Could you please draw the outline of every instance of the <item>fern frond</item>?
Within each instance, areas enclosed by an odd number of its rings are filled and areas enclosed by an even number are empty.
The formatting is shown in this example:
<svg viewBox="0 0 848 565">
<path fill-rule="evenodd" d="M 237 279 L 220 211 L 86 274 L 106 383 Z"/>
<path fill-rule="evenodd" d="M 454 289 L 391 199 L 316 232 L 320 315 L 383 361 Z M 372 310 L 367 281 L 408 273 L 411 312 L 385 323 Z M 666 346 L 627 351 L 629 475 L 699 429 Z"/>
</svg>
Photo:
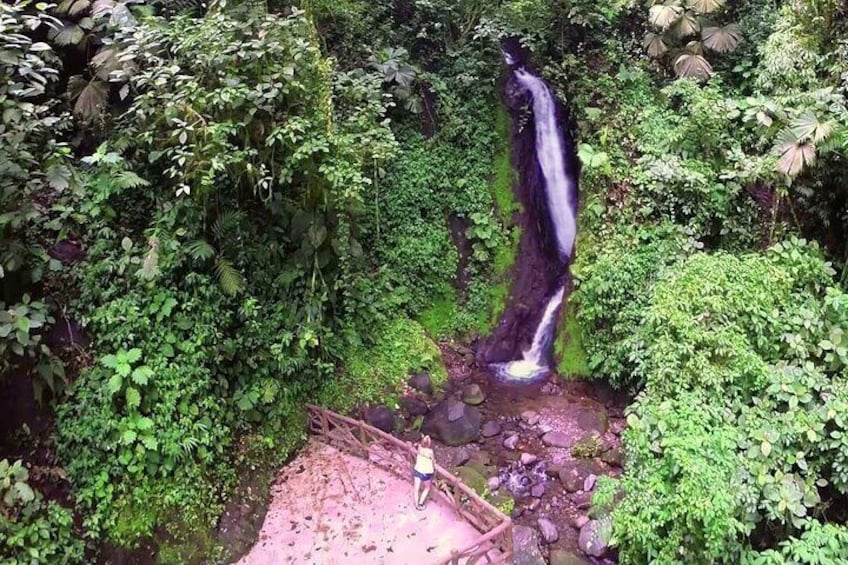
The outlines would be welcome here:
<svg viewBox="0 0 848 565">
<path fill-rule="evenodd" d="M 150 182 L 140 177 L 135 173 L 131 171 L 123 171 L 117 175 L 115 179 L 115 183 L 119 188 L 124 189 L 143 187 L 150 186 Z"/>
<path fill-rule="evenodd" d="M 213 225 L 212 230 L 218 240 L 225 239 L 227 234 L 235 230 L 245 219 L 245 213 L 240 210 L 228 210 L 219 215 Z"/>
<path fill-rule="evenodd" d="M 215 268 L 219 281 L 224 292 L 232 297 L 242 291 L 245 287 L 245 280 L 242 274 L 233 266 L 231 262 L 226 259 L 219 257 L 216 261 Z"/>
<path fill-rule="evenodd" d="M 186 251 L 195 261 L 205 261 L 213 257 L 216 253 L 214 248 L 209 243 L 201 239 L 200 239 L 189 242 L 186 246 Z"/>
</svg>

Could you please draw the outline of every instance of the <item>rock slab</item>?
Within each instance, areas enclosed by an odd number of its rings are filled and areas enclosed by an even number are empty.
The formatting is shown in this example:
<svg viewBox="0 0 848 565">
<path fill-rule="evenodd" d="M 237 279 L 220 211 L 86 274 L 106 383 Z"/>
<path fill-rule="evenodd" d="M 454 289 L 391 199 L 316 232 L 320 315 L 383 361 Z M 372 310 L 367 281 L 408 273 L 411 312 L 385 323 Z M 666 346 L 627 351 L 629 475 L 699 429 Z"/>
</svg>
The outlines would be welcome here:
<svg viewBox="0 0 848 565">
<path fill-rule="evenodd" d="M 527 527 L 517 525 L 513 527 L 513 565 L 547 565 L 543 557 L 539 548 L 538 535 L 534 529 Z"/>
</svg>

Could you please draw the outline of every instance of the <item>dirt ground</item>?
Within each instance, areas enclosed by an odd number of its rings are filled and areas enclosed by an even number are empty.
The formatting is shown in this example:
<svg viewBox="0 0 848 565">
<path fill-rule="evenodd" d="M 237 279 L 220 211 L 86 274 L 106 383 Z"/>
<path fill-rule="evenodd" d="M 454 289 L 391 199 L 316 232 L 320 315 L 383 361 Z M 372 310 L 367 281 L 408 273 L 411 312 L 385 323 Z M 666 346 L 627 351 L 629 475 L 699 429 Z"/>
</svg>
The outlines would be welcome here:
<svg viewBox="0 0 848 565">
<path fill-rule="evenodd" d="M 354 456 L 348 455 L 312 439 L 298 456 L 281 471 L 276 483 L 272 488 L 270 505 L 257 543 L 238 563 L 243 565 L 351 563 L 362 564 L 435 564 L 450 556 L 450 551 L 467 547 L 481 535 L 471 525 L 456 516 L 449 506 L 431 494 L 424 511 L 417 510 L 412 501 L 411 481 L 405 481 Z"/>
</svg>

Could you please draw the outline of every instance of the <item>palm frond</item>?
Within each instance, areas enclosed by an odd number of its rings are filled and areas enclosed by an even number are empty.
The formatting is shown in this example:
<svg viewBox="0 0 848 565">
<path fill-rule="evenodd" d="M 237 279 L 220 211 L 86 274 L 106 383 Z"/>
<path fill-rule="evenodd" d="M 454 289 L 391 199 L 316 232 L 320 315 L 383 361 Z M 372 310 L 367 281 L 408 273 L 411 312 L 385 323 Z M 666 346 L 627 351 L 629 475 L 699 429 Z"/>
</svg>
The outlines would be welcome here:
<svg viewBox="0 0 848 565">
<path fill-rule="evenodd" d="M 704 44 L 708 48 L 719 53 L 726 53 L 735 50 L 742 38 L 741 32 L 736 24 L 729 24 L 725 26 L 712 26 L 704 28 L 702 35 Z"/>
<path fill-rule="evenodd" d="M 186 251 L 194 260 L 201 261 L 205 261 L 212 258 L 216 252 L 214 248 L 209 243 L 202 239 L 198 239 L 188 243 L 186 246 Z"/>
<path fill-rule="evenodd" d="M 709 62 L 703 56 L 692 53 L 682 53 L 676 60 L 674 64 L 674 68 L 677 75 L 683 77 L 692 77 L 701 80 L 707 80 L 712 74 L 713 70 Z"/>
<path fill-rule="evenodd" d="M 234 296 L 240 292 L 245 288 L 245 280 L 242 274 L 234 267 L 230 261 L 219 256 L 216 260 L 215 269 L 221 286 L 224 292 L 230 296 Z"/>
</svg>

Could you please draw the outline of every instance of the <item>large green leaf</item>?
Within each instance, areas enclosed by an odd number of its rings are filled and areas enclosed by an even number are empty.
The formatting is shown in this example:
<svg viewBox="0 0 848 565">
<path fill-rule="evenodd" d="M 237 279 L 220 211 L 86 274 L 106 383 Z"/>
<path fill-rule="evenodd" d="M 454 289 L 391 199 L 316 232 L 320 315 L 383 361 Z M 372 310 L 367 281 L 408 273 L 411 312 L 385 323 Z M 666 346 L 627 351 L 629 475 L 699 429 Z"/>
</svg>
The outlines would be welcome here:
<svg viewBox="0 0 848 565">
<path fill-rule="evenodd" d="M 651 24 L 661 29 L 666 29 L 674 23 L 679 18 L 683 11 L 681 7 L 677 5 L 672 5 L 658 4 L 651 7 L 649 13 L 649 20 Z"/>
<path fill-rule="evenodd" d="M 646 34 L 643 44 L 646 49 L 649 56 L 657 58 L 667 52 L 668 48 L 661 35 L 650 32 Z"/>
<path fill-rule="evenodd" d="M 674 66 L 675 71 L 678 76 L 696 78 L 700 80 L 706 80 L 711 76 L 713 71 L 709 62 L 701 55 L 690 53 L 682 53 L 676 60 Z"/>
<path fill-rule="evenodd" d="M 700 14 L 704 14 L 711 13 L 725 6 L 727 0 L 687 0 L 687 5 Z"/>
<path fill-rule="evenodd" d="M 777 166 L 778 171 L 791 177 L 797 176 L 805 167 L 809 167 L 815 162 L 816 152 L 815 146 L 808 139 L 798 139 L 792 129 L 788 128 L 782 132 L 778 142 L 777 149 L 780 156 Z"/>
<path fill-rule="evenodd" d="M 828 121 L 822 122 L 817 117 L 812 111 L 808 110 L 799 117 L 792 121 L 790 128 L 797 141 L 810 140 L 814 143 L 820 143 L 829 137 L 833 131 L 833 123 Z"/>
<path fill-rule="evenodd" d="M 67 23 L 63 26 L 51 29 L 48 33 L 48 39 L 59 46 L 77 45 L 83 41 L 85 37 L 85 32 L 79 25 L 71 23 Z"/>
<path fill-rule="evenodd" d="M 742 38 L 740 30 L 736 24 L 729 24 L 725 26 L 712 26 L 704 28 L 702 35 L 704 45 L 711 50 L 721 53 L 726 53 L 735 50 Z"/>
</svg>

